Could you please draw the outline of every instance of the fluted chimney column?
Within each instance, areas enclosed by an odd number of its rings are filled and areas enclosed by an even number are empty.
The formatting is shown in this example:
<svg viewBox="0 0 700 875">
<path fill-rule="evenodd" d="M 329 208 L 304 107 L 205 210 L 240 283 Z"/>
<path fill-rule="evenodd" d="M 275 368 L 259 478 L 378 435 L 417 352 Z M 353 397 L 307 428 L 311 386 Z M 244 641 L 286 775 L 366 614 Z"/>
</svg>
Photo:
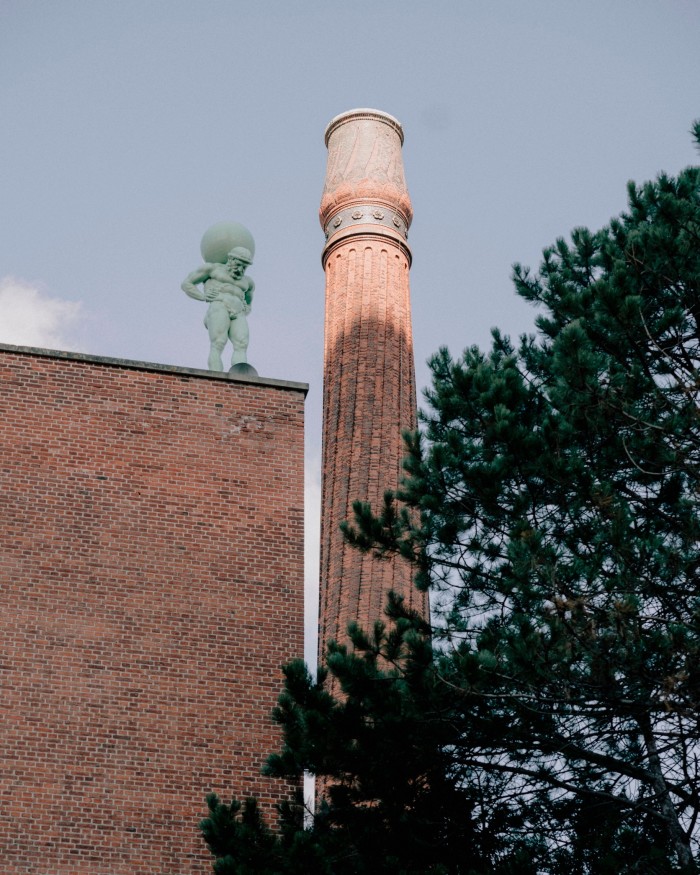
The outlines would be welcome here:
<svg viewBox="0 0 700 875">
<path fill-rule="evenodd" d="M 388 589 L 403 594 L 409 604 L 427 614 L 426 598 L 412 585 L 411 570 L 404 560 L 379 561 L 344 544 L 339 523 L 352 519 L 352 502 L 358 500 L 368 501 L 377 512 L 382 507 L 384 491 L 397 488 L 402 472 L 401 461 L 405 454 L 401 431 L 416 428 L 416 400 L 409 288 L 410 249 L 406 240 L 413 212 L 405 181 L 402 158 L 403 131 L 399 122 L 387 113 L 359 108 L 332 119 L 324 135 L 329 154 L 319 217 L 326 237 L 322 260 L 326 276 L 320 597 L 319 655 L 322 660 L 328 639 L 344 640 L 348 622 L 356 621 L 366 628 L 382 617 Z"/>
</svg>

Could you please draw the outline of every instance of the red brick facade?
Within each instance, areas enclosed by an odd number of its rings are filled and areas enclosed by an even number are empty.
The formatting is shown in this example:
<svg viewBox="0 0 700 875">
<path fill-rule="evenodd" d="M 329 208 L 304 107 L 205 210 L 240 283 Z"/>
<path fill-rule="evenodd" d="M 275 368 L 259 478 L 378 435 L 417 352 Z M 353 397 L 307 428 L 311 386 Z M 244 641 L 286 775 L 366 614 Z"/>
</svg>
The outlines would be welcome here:
<svg viewBox="0 0 700 875">
<path fill-rule="evenodd" d="M 211 872 L 211 859 L 197 831 L 206 792 L 213 789 L 225 797 L 258 794 L 269 811 L 290 788 L 259 776 L 266 755 L 279 747 L 279 734 L 269 718 L 282 684 L 280 665 L 303 652 L 303 385 L 59 354 L 0 349 L 0 491 L 3 515 L 0 547 L 0 872 L 40 875 L 173 875 Z"/>
</svg>

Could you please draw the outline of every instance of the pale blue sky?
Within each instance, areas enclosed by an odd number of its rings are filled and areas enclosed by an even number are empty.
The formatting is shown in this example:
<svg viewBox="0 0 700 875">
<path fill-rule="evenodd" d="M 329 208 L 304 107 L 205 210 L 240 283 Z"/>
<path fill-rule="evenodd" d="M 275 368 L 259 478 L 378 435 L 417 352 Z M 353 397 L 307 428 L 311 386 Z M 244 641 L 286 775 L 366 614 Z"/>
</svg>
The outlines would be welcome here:
<svg viewBox="0 0 700 875">
<path fill-rule="evenodd" d="M 418 386 L 427 383 L 426 358 L 442 343 L 456 352 L 473 343 L 486 344 L 493 324 L 515 335 L 531 328 L 533 312 L 515 298 L 509 278 L 512 261 L 538 265 L 541 249 L 580 224 L 598 227 L 625 207 L 625 184 L 698 162 L 687 130 L 700 112 L 700 4 L 697 0 L 588 0 L 584 2 L 505 1 L 329 0 L 197 0 L 0 0 L 0 341 L 69 346 L 98 354 L 204 368 L 207 350 L 202 307 L 179 291 L 182 278 L 199 264 L 200 235 L 214 222 L 230 218 L 248 225 L 258 244 L 252 274 L 257 286 L 249 359 L 262 375 L 309 382 L 306 427 L 312 495 L 320 442 L 324 278 L 319 261 L 323 240 L 317 215 L 325 168 L 324 126 L 334 115 L 355 107 L 376 107 L 399 117 L 405 130 L 404 161 L 416 217 L 408 239 L 415 255 L 411 278 Z"/>
</svg>

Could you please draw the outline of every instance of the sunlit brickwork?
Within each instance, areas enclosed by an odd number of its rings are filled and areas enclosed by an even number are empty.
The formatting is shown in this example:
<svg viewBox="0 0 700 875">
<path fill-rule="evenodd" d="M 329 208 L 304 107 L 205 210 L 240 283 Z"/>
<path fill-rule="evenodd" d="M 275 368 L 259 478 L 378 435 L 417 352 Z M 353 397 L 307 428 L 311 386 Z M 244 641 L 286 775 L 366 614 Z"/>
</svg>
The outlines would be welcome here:
<svg viewBox="0 0 700 875">
<path fill-rule="evenodd" d="M 401 150 L 403 134 L 400 124 L 392 117 L 374 110 L 356 110 L 335 118 L 327 128 L 328 164 L 319 217 L 327 238 L 323 258 L 326 279 L 321 539 L 319 653 L 322 659 L 328 639 L 344 639 L 348 623 L 354 620 L 367 629 L 382 616 L 388 589 L 403 594 L 408 604 L 427 616 L 427 598 L 413 587 L 411 568 L 403 560 L 379 561 L 344 544 L 340 523 L 353 518 L 352 503 L 356 500 L 368 501 L 377 512 L 381 508 L 385 491 L 399 486 L 405 449 L 401 430 L 416 428 L 416 401 L 409 283 L 410 251 L 406 240 L 413 212 L 404 177 Z"/>
</svg>

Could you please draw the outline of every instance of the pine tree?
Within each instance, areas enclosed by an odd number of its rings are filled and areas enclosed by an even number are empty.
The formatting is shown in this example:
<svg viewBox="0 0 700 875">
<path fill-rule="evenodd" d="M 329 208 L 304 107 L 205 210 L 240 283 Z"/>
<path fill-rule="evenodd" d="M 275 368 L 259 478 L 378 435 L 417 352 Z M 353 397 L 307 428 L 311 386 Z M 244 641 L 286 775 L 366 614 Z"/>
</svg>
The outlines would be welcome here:
<svg viewBox="0 0 700 875">
<path fill-rule="evenodd" d="M 483 771 L 512 774 L 522 793 L 548 808 L 560 837 L 550 837 L 553 850 L 586 866 L 581 836 L 608 833 L 611 822 L 619 825 L 614 840 L 642 855 L 636 871 L 696 871 L 696 823 L 700 808 L 699 724 L 700 657 L 700 417 L 700 171 L 692 167 L 674 179 L 664 175 L 641 187 L 629 184 L 629 211 L 596 234 L 580 228 L 545 251 L 539 275 L 515 265 L 516 292 L 539 307 L 538 336 L 522 337 L 517 347 L 495 330 L 489 355 L 471 347 L 456 361 L 443 349 L 432 359 L 433 383 L 422 438 L 412 438 L 406 485 L 375 520 L 369 508 L 357 505 L 357 526 L 347 533 L 362 548 L 401 552 L 417 563 L 419 584 L 441 593 L 443 609 L 436 631 L 450 654 L 447 680 L 465 701 L 463 781 Z"/>
<path fill-rule="evenodd" d="M 390 599 L 387 622 L 368 633 L 353 628 L 351 649 L 332 644 L 317 682 L 297 662 L 288 667 L 285 691 L 275 716 L 285 732 L 284 751 L 270 758 L 268 772 L 280 776 L 309 770 L 326 780 L 326 798 L 310 829 L 301 829 L 299 801 L 283 811 L 281 832 L 271 834 L 250 801 L 241 811 L 213 800 L 204 830 L 221 874 L 250 872 L 525 873 L 609 875 L 697 873 L 697 819 L 700 812 L 700 377 L 700 169 L 629 188 L 629 210 L 596 234 L 581 227 L 546 251 L 538 274 L 515 265 L 515 291 L 538 308 L 537 333 L 515 344 L 495 330 L 489 353 L 470 347 L 458 360 L 442 349 L 431 361 L 433 380 L 420 434 L 407 436 L 406 480 L 378 515 L 359 502 L 345 536 L 360 549 L 401 554 L 415 564 L 417 585 L 431 590 L 434 615 L 431 627 Z M 334 700 L 324 683 L 326 670 L 336 677 L 343 696 Z"/>
<path fill-rule="evenodd" d="M 389 627 L 377 622 L 370 636 L 355 626 L 350 629 L 352 647 L 330 643 L 326 666 L 313 681 L 303 662 L 292 662 L 286 669 L 286 687 L 273 717 L 284 729 L 284 751 L 269 758 L 266 773 L 278 777 L 296 777 L 305 768 L 324 778 L 324 797 L 310 829 L 301 829 L 302 808 L 299 800 L 283 809 L 281 833 L 273 835 L 262 821 L 254 800 L 226 805 L 213 796 L 209 798 L 210 814 L 201 827 L 216 860 L 217 875 L 243 875 L 248 872 L 277 873 L 332 873 L 336 875 L 420 875 L 535 875 L 537 871 L 523 807 L 503 798 L 507 781 L 483 777 L 491 792 L 454 780 L 454 750 L 460 746 L 461 727 L 453 721 L 454 711 L 451 688 L 439 680 L 427 623 L 392 597 L 387 607 Z M 328 672 L 334 676 L 340 696 L 330 695 L 326 682 Z"/>
</svg>

